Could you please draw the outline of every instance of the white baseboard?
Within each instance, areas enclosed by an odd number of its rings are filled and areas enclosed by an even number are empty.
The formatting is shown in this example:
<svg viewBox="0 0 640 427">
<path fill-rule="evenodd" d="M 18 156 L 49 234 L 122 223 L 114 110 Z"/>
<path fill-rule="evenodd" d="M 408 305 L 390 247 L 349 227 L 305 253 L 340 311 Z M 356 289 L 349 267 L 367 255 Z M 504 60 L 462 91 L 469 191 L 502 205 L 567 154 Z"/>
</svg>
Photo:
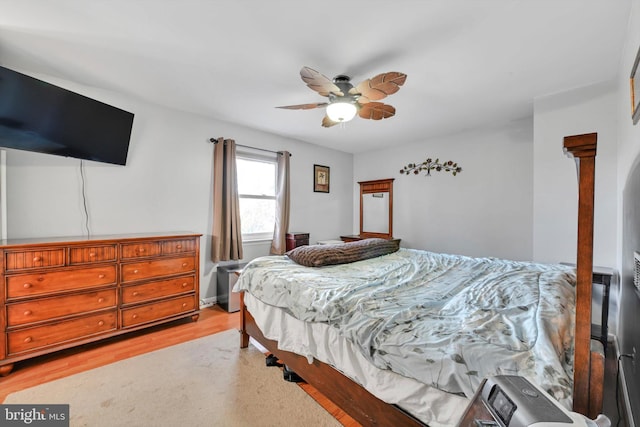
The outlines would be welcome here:
<svg viewBox="0 0 640 427">
<path fill-rule="evenodd" d="M 202 299 L 200 299 L 200 303 L 199 305 L 200 309 L 213 306 L 214 305 L 217 303 L 217 298 L 215 297 L 211 297 Z"/>
</svg>

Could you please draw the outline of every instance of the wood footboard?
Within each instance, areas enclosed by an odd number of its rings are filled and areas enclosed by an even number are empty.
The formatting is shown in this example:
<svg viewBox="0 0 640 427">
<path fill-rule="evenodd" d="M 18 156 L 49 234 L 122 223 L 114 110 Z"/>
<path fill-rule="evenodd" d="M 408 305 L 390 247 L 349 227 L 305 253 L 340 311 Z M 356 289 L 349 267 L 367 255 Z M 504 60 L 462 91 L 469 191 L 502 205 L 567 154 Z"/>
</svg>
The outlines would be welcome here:
<svg viewBox="0 0 640 427">
<path fill-rule="evenodd" d="M 426 425 L 398 407 L 387 403 L 379 399 L 370 393 L 364 388 L 328 365 L 314 359 L 310 365 L 305 357 L 286 351 L 278 349 L 277 342 L 266 338 L 256 324 L 254 318 L 247 310 L 241 298 L 241 347 L 247 347 L 250 336 L 278 358 L 307 382 L 362 425 L 366 427 L 392 426 L 425 427 Z"/>
</svg>

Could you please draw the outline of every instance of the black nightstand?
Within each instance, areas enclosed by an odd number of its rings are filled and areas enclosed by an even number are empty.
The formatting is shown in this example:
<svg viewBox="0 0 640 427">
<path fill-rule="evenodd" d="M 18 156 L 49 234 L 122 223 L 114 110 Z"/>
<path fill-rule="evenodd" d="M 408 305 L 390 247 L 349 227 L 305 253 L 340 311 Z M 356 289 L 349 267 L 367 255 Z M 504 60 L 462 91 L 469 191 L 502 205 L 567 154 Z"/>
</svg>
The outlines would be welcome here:
<svg viewBox="0 0 640 427">
<path fill-rule="evenodd" d="M 615 270 L 610 268 L 593 266 L 593 284 L 595 284 L 603 286 L 602 293 L 602 300 L 601 321 L 600 325 L 592 325 L 591 332 L 591 337 L 600 341 L 603 345 L 605 352 L 606 352 L 608 336 L 608 325 L 609 303 L 609 297 L 611 281 L 615 274 Z"/>
<path fill-rule="evenodd" d="M 235 312 L 240 310 L 240 294 L 232 291 L 237 279 L 246 263 L 235 263 L 217 267 L 217 304 L 228 312 Z"/>
<path fill-rule="evenodd" d="M 605 353 L 607 348 L 608 334 L 609 297 L 611 282 L 616 273 L 613 268 L 593 266 L 592 284 L 603 286 L 602 290 L 601 311 L 601 318 L 600 325 L 594 324 L 591 325 L 591 338 L 599 341 L 602 343 Z M 564 262 L 560 264 L 576 267 L 574 263 L 567 263 Z"/>
</svg>

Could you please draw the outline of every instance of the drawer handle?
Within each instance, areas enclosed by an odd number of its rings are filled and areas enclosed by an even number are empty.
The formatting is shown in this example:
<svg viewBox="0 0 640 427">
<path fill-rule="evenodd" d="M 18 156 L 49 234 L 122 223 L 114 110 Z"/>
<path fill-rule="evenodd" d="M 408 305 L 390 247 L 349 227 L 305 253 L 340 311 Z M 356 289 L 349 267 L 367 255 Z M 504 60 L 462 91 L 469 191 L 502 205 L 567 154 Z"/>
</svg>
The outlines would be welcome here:
<svg viewBox="0 0 640 427">
<path fill-rule="evenodd" d="M 134 296 L 134 297 L 139 295 L 139 292 L 138 291 L 134 291 L 133 293 L 132 291 L 132 296 Z"/>
<path fill-rule="evenodd" d="M 136 269 L 132 271 L 134 272 L 132 273 L 136 274 L 140 271 L 137 269 Z"/>
<path fill-rule="evenodd" d="M 102 297 L 99 297 L 97 301 L 100 303 L 104 302 L 106 300 Z"/>
<path fill-rule="evenodd" d="M 133 319 L 137 319 L 138 318 L 138 314 L 133 314 L 132 317 Z"/>
<path fill-rule="evenodd" d="M 34 256 L 33 258 L 33 262 L 36 262 L 41 261 L 41 257 L 39 256 Z"/>
<path fill-rule="evenodd" d="M 102 326 L 106 323 L 102 320 L 98 321 L 98 326 Z"/>
<path fill-rule="evenodd" d="M 24 343 L 29 343 L 33 341 L 33 338 L 29 336 L 24 339 Z"/>
<path fill-rule="evenodd" d="M 182 303 L 182 307 L 185 308 L 187 305 L 186 301 L 185 303 Z"/>
<path fill-rule="evenodd" d="M 27 310 L 24 312 L 24 316 L 29 316 L 33 313 L 32 312 L 31 310 Z"/>
<path fill-rule="evenodd" d="M 139 248 L 137 251 L 140 253 L 144 253 L 145 251 L 145 249 L 143 248 Z"/>
<path fill-rule="evenodd" d="M 184 288 L 188 286 L 188 284 L 189 283 L 185 282 L 183 283 L 182 284 L 183 289 Z"/>
<path fill-rule="evenodd" d="M 186 263 L 185 261 L 183 264 L 182 262 L 182 267 L 187 267 L 188 265 L 187 261 Z"/>
<path fill-rule="evenodd" d="M 102 273 L 98 275 L 98 278 L 102 279 L 105 278 L 105 274 L 102 274 Z"/>
<path fill-rule="evenodd" d="M 94 257 L 97 255 L 93 252 L 91 252 L 90 254 L 89 252 L 89 257 L 93 258 Z"/>
<path fill-rule="evenodd" d="M 33 285 L 30 283 L 25 283 L 23 286 L 23 288 L 28 289 L 32 287 Z"/>
<path fill-rule="evenodd" d="M 176 247 L 176 249 L 182 249 L 182 245 L 181 244 L 177 244 Z"/>
</svg>

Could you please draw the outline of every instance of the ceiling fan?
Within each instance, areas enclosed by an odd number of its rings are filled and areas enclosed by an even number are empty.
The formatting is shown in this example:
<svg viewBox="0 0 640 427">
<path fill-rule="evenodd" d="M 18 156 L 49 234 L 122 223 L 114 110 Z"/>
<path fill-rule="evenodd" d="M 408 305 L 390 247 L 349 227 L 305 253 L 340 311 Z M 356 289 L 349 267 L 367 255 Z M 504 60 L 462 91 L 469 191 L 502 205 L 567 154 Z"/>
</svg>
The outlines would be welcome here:
<svg viewBox="0 0 640 427">
<path fill-rule="evenodd" d="M 308 67 L 303 67 L 300 72 L 301 77 L 308 87 L 322 95 L 329 98 L 328 102 L 293 105 L 276 107 L 286 109 L 310 109 L 326 107 L 326 114 L 322 122 L 322 127 L 330 127 L 351 120 L 356 114 L 365 119 L 379 120 L 395 116 L 395 107 L 378 101 L 398 91 L 406 80 L 407 75 L 399 72 L 390 72 L 379 74 L 354 86 L 350 83 L 350 77 L 345 75 L 338 75 L 331 80 L 317 71 Z"/>
</svg>

